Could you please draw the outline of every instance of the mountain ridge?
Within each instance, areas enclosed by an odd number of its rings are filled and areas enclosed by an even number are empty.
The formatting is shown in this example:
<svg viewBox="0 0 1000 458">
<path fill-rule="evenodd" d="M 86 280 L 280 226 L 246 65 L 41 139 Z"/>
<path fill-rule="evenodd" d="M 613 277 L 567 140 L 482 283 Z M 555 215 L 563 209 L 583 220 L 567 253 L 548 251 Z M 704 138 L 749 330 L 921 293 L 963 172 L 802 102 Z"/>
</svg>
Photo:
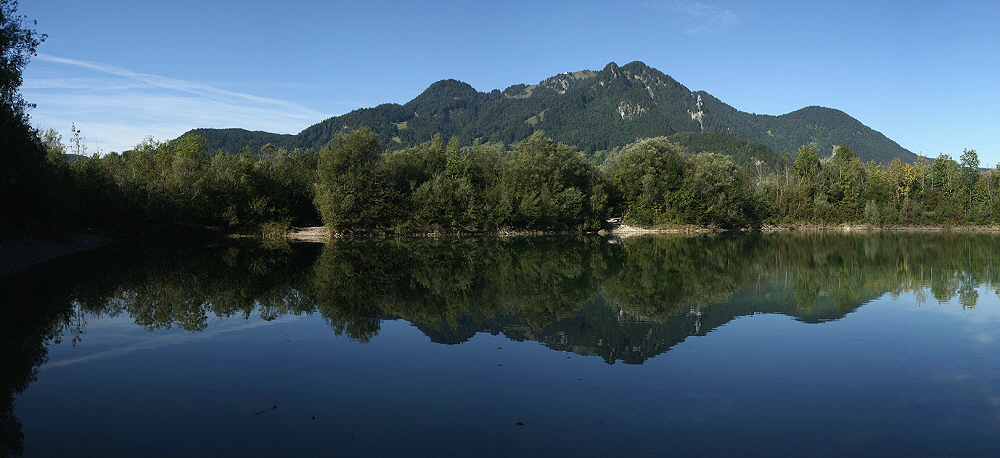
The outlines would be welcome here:
<svg viewBox="0 0 1000 458">
<path fill-rule="evenodd" d="M 610 61 L 601 71 L 585 70 L 554 75 L 534 85 L 514 84 L 501 91 L 480 92 L 467 83 L 452 78 L 436 81 L 406 104 L 385 103 L 371 108 L 362 108 L 318 122 L 297 134 L 279 134 L 241 129 L 193 129 L 183 135 L 204 135 L 211 150 L 235 151 L 246 148 L 253 151 L 268 143 L 287 148 L 320 148 L 337 134 L 366 126 L 378 135 L 385 149 L 392 150 L 427 142 L 436 134 L 458 138 L 461 143 L 488 142 L 516 143 L 540 129 L 556 141 L 576 146 L 588 154 L 623 146 L 640 138 L 669 135 L 683 132 L 727 133 L 747 142 L 762 143 L 775 151 L 786 150 L 794 153 L 800 145 L 812 144 L 821 156 L 828 156 L 836 144 L 851 147 L 861 159 L 888 163 L 894 156 L 912 163 L 918 156 L 841 110 L 816 106 L 809 106 L 781 115 L 754 114 L 738 110 L 705 91 L 692 91 L 668 75 L 638 60 L 622 66 Z"/>
</svg>

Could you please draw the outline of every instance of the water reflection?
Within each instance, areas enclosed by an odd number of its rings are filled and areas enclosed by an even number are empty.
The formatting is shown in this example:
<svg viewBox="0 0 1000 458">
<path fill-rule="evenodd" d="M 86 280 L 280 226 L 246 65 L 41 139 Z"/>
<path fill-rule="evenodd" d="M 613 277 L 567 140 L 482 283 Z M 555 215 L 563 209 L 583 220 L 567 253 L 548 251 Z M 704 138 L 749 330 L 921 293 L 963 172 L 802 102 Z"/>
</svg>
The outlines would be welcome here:
<svg viewBox="0 0 1000 458">
<path fill-rule="evenodd" d="M 46 360 L 48 341 L 72 344 L 86 338 L 87 322 L 104 317 L 126 317 L 148 330 L 177 327 L 194 332 L 205 330 L 218 318 L 259 316 L 267 321 L 286 315 L 318 314 L 336 333 L 364 343 L 378 335 L 383 320 L 403 318 L 435 342 L 457 345 L 482 332 L 541 342 L 552 349 L 598 356 L 608 363 L 640 364 L 694 335 L 704 335 L 737 317 L 759 313 L 781 313 L 810 324 L 836 320 L 881 295 L 914 293 L 918 301 L 958 301 L 961 308 L 975 308 L 984 286 L 996 292 L 1000 282 L 995 253 L 1000 252 L 1000 237 L 980 234 L 761 234 L 687 237 L 655 236 L 630 238 L 614 242 L 598 237 L 439 238 L 342 240 L 325 245 L 264 245 L 235 242 L 205 246 L 118 246 L 81 254 L 0 280 L 0 403 L 0 456 L 21 454 L 23 441 L 19 423 L 13 413 L 14 395 L 27 387 Z"/>
<path fill-rule="evenodd" d="M 690 335 L 701 335 L 737 316 L 759 313 L 781 313 L 812 323 L 838 319 L 870 299 L 914 291 L 918 301 L 949 301 L 957 296 L 962 308 L 974 308 L 981 284 L 997 290 L 997 236 L 968 234 L 890 234 L 868 235 L 822 234 L 772 234 L 758 235 L 682 237 L 652 236 L 631 238 L 612 243 L 601 237 L 434 238 L 345 240 L 323 245 L 270 245 L 239 243 L 196 247 L 120 247 L 79 255 L 64 266 L 54 265 L 6 280 L 2 290 L 5 315 L 50 311 L 52 324 L 40 340 L 76 338 L 85 331 L 87 316 L 128 316 L 147 329 L 179 327 L 189 331 L 203 331 L 212 319 L 257 314 L 267 321 L 287 314 L 320 314 L 336 333 L 364 342 L 377 335 L 382 319 L 403 317 L 438 343 L 459 343 L 482 331 L 550 343 L 576 341 L 576 346 L 605 347 L 614 334 L 637 325 L 643 333 L 675 336 L 664 348 L 643 352 L 639 358 L 593 350 L 610 361 L 640 362 Z"/>
<path fill-rule="evenodd" d="M 325 247 L 313 269 L 309 295 L 315 298 L 317 309 L 337 332 L 364 342 L 377 334 L 381 319 L 400 317 L 412 322 L 437 343 L 460 343 L 478 332 L 502 333 L 511 338 L 537 340 L 555 349 L 599 355 L 609 362 L 639 363 L 666 350 L 690 335 L 702 335 L 737 316 L 759 313 L 782 313 L 810 323 L 837 320 L 866 302 L 885 294 L 916 293 L 918 304 L 930 297 L 945 303 L 957 295 L 963 307 L 975 307 L 980 284 L 996 289 L 998 275 L 994 256 L 999 238 L 981 235 L 884 234 L 880 235 L 770 235 L 695 237 L 638 237 L 613 244 L 596 237 L 562 238 L 370 240 L 335 243 Z"/>
</svg>

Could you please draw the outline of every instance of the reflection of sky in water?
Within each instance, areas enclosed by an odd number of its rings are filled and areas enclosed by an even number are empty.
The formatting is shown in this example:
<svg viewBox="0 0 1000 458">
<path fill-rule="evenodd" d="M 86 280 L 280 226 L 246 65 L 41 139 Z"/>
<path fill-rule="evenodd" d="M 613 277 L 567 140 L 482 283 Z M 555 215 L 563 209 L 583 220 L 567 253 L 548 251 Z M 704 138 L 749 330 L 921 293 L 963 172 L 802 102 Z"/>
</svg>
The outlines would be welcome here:
<svg viewBox="0 0 1000 458">
<path fill-rule="evenodd" d="M 957 297 L 945 302 L 929 301 L 920 306 L 935 316 L 928 316 L 925 323 L 929 333 L 939 325 L 942 317 L 953 320 L 954 330 L 947 334 L 942 332 L 931 336 L 943 340 L 952 339 L 956 341 L 949 359 L 952 365 L 940 364 L 945 367 L 929 374 L 931 380 L 942 385 L 942 390 L 953 389 L 962 392 L 957 402 L 964 402 L 968 405 L 989 406 L 992 423 L 1000 429 L 1000 345 L 997 340 L 1000 335 L 1000 304 L 994 288 L 978 287 L 978 302 L 973 309 L 963 309 Z M 948 347 L 948 342 L 942 342 L 942 346 Z"/>
<path fill-rule="evenodd" d="M 965 334 L 983 344 L 992 344 L 997 341 L 998 325 L 1000 325 L 1000 305 L 995 288 L 981 287 L 975 289 L 978 294 L 978 300 L 973 310 L 963 309 L 957 297 L 941 304 L 932 298 L 920 306 L 934 312 L 966 323 Z"/>
<path fill-rule="evenodd" d="M 173 345 L 208 341 L 216 334 L 244 331 L 277 323 L 277 321 L 265 321 L 256 316 L 247 319 L 230 317 L 216 319 L 202 332 L 189 332 L 178 327 L 148 331 L 134 324 L 132 318 L 127 316 L 119 316 L 113 317 L 89 315 L 86 319 L 86 333 L 80 336 L 81 340 L 70 348 L 70 344 L 49 345 L 49 361 L 38 370 L 44 370 L 101 359 L 111 359 L 142 350 L 150 350 Z M 285 315 L 280 318 L 281 322 L 295 321 L 303 316 Z"/>
<path fill-rule="evenodd" d="M 81 343 L 50 344 L 50 359 L 33 384 L 18 399 L 17 415 L 23 421 L 28 455 L 62 454 L 61 442 L 113 454 L 155 449 L 170 454 L 303 454 L 465 456 L 473 449 L 481 456 L 648 454 L 938 455 L 955 452 L 988 455 L 1000 449 L 1000 302 L 992 291 L 982 289 L 975 309 L 963 309 L 957 298 L 943 304 L 932 299 L 919 305 L 912 294 L 879 297 L 839 320 L 810 325 L 781 314 L 743 315 L 702 336 L 693 336 L 640 365 L 606 364 L 601 358 L 554 351 L 532 341 L 519 342 L 481 332 L 461 345 L 436 345 L 406 320 L 386 321 L 367 345 L 339 336 L 318 316 L 286 315 L 268 323 L 257 316 L 213 319 L 205 331 L 192 333 L 179 329 L 146 331 L 126 317 L 89 317 Z"/>
</svg>

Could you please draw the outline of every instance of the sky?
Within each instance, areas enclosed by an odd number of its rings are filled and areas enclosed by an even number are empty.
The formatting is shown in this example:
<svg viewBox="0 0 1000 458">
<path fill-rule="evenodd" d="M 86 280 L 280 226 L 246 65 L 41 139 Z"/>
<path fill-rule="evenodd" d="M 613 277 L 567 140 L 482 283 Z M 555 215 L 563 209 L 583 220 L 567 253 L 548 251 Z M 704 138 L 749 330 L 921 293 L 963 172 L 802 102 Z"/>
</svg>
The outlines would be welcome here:
<svg viewBox="0 0 1000 458">
<path fill-rule="evenodd" d="M 533 84 L 562 72 L 604 68 L 610 61 L 621 65 L 638 60 L 669 75 L 693 91 L 704 90 L 737 109 L 752 113 L 778 115 L 814 105 L 840 109 L 915 153 L 934 158 L 943 153 L 957 159 L 965 149 L 976 149 L 984 168 L 1000 163 L 1000 31 L 1000 1 L 690 1 L 686 0 L 560 1 L 190 1 L 93 1 L 20 0 L 17 13 L 37 22 L 36 31 L 49 35 L 24 72 L 23 98 L 38 106 L 29 113 L 36 128 L 58 130 L 67 143 L 73 124 L 80 130 L 89 154 L 128 150 L 150 136 L 159 141 L 170 140 L 193 128 L 242 128 L 294 134 L 329 117 L 388 102 L 406 104 L 434 82 L 448 78 L 464 81 L 483 93 L 521 83 Z"/>
</svg>

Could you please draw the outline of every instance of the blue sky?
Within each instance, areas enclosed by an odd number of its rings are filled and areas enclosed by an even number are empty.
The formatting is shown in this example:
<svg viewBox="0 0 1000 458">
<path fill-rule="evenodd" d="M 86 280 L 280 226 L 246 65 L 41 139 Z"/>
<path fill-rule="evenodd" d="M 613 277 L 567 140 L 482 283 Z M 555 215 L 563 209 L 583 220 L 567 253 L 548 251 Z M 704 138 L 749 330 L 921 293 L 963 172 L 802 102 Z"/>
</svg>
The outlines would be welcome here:
<svg viewBox="0 0 1000 458">
<path fill-rule="evenodd" d="M 532 84 L 561 72 L 602 68 L 611 60 L 621 65 L 638 59 L 669 75 L 692 90 L 704 90 L 742 111 L 778 115 L 811 105 L 839 108 L 914 152 L 934 157 L 943 152 L 957 159 L 964 147 L 978 151 L 983 167 L 1000 163 L 1000 84 L 996 84 L 1000 69 L 1000 2 L 924 1 L 602 1 L 543 2 L 459 1 L 397 2 L 375 1 L 67 1 L 21 0 L 17 13 L 38 21 L 37 30 L 49 36 L 25 71 L 22 95 L 38 107 L 29 112 L 36 127 L 57 129 L 68 139 L 71 122 L 81 129 L 91 153 L 127 150 L 149 136 L 166 141 L 196 127 L 236 127 L 292 134 L 328 117 L 386 102 L 406 103 L 438 79 L 455 78 L 486 92 L 520 83 Z"/>
</svg>

